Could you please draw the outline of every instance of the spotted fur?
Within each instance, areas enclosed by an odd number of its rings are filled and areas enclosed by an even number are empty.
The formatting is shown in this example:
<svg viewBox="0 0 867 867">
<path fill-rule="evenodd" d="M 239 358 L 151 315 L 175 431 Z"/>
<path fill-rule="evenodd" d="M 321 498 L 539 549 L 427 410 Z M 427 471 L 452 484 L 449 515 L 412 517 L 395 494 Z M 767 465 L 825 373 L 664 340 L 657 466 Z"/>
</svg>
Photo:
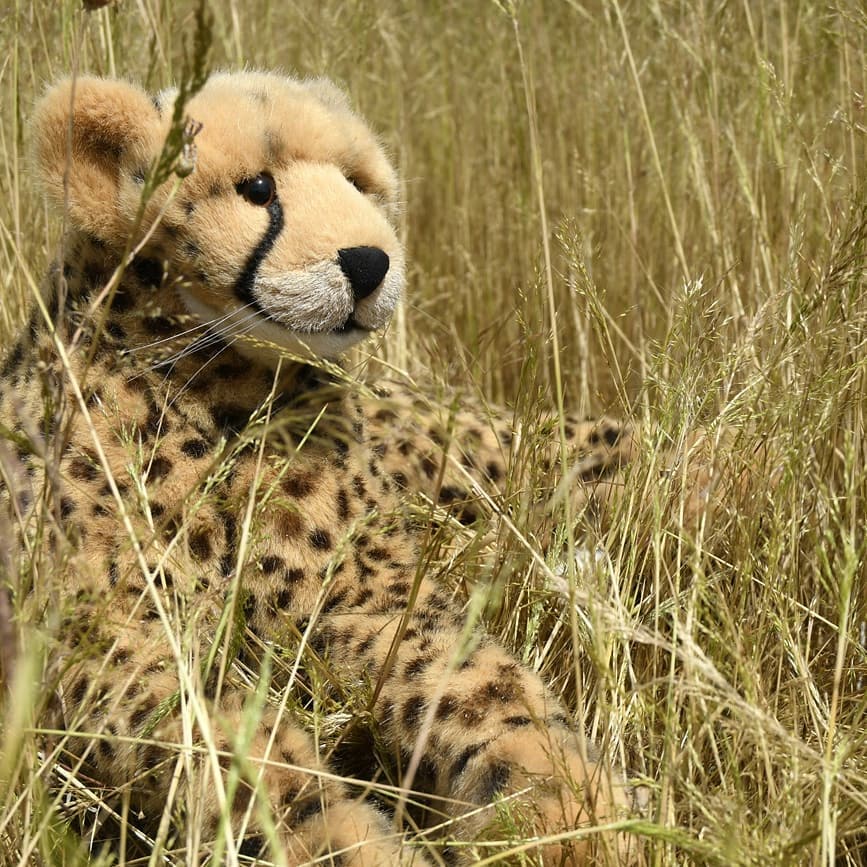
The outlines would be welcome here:
<svg viewBox="0 0 867 867">
<path fill-rule="evenodd" d="M 442 856 L 402 842 L 383 811 L 331 773 L 300 718 L 267 705 L 254 732 L 242 736 L 252 695 L 242 671 L 259 668 L 263 651 L 328 669 L 336 680 L 367 696 L 367 711 L 357 722 L 375 732 L 398 769 L 414 768 L 412 784 L 432 796 L 451 833 L 472 841 L 492 818 L 490 803 L 510 795 L 538 833 L 554 833 L 614 819 L 626 812 L 626 792 L 615 769 L 583 751 L 566 712 L 536 675 L 478 629 L 467 636 L 459 602 L 418 567 L 417 524 L 406 517 L 405 496 L 424 493 L 471 523 L 480 490 L 497 495 L 517 433 L 513 424 L 464 410 L 454 417 L 415 406 L 404 391 L 388 387 L 366 399 L 339 374 L 308 362 L 315 357 L 333 357 L 387 322 L 403 289 L 403 252 L 394 228 L 396 179 L 383 150 L 333 85 L 258 73 L 214 75 L 185 108 L 198 126 L 194 172 L 156 188 L 138 220 L 141 194 L 169 129 L 175 92 L 149 96 L 130 83 L 88 77 L 55 85 L 37 108 L 33 130 L 39 171 L 50 199 L 67 207 L 72 228 L 44 296 L 3 362 L 0 413 L 9 445 L 2 456 L 3 494 L 22 556 L 31 557 L 28 581 L 15 588 L 31 616 L 60 621 L 59 695 L 68 748 L 103 787 L 129 790 L 135 811 L 155 822 L 165 806 L 176 773 L 205 835 L 216 833 L 232 772 L 241 779 L 226 809 L 248 855 L 268 848 L 264 810 L 290 865 L 325 856 L 339 864 L 433 864 Z M 630 433 L 614 423 L 568 421 L 575 495 L 630 455 Z M 606 849 L 631 864 L 639 858 L 629 838 L 587 833 L 541 849 L 545 863 L 586 863 Z M 559 445 L 538 458 L 554 475 Z"/>
</svg>

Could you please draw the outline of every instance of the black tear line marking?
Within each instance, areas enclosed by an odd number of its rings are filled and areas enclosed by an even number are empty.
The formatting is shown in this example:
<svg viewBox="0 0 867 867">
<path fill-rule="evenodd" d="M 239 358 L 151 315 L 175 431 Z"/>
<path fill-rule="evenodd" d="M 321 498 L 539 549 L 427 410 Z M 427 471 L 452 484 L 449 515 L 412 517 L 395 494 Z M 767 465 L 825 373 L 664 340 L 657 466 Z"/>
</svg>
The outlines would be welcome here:
<svg viewBox="0 0 867 867">
<path fill-rule="evenodd" d="M 273 247 L 283 228 L 284 224 L 283 209 L 277 197 L 267 207 L 269 218 L 269 223 L 265 233 L 257 246 L 250 255 L 234 286 L 234 292 L 237 298 L 267 318 L 267 314 L 253 295 L 253 288 L 258 270 L 264 260 Z"/>
</svg>

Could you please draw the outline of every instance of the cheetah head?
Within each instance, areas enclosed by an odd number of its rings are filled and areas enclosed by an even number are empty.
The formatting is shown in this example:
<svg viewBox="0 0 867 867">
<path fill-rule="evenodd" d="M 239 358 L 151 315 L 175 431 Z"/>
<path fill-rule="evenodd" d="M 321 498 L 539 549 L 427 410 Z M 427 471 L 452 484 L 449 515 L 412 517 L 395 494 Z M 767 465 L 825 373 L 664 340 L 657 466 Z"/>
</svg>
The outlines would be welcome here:
<svg viewBox="0 0 867 867">
<path fill-rule="evenodd" d="M 164 265 L 162 288 L 176 292 L 191 315 L 232 339 L 241 352 L 260 361 L 277 359 L 282 351 L 333 357 L 388 323 L 402 293 L 405 257 L 394 227 L 397 175 L 370 129 L 350 108 L 342 92 L 325 80 L 299 81 L 267 72 L 213 74 L 187 105 L 184 113 L 201 127 L 195 138 L 195 168 L 172 193 L 174 178 L 164 183 L 148 200 L 134 244 L 144 239 L 143 253 Z M 53 86 L 36 110 L 34 135 L 38 167 L 49 196 L 66 207 L 73 226 L 120 253 L 134 233 L 146 175 L 160 153 L 169 131 L 176 93 L 173 89 L 151 96 L 132 83 L 83 77 Z"/>
</svg>

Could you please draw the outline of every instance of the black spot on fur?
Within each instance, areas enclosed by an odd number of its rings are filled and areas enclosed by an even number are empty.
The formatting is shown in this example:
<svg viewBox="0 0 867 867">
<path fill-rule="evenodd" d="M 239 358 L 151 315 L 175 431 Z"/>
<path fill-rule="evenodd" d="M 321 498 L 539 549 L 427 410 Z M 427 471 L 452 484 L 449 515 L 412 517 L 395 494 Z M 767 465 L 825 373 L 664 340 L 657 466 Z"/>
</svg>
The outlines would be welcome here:
<svg viewBox="0 0 867 867">
<path fill-rule="evenodd" d="M 233 572 L 235 564 L 235 558 L 233 554 L 229 553 L 224 553 L 220 559 L 220 572 L 223 577 L 229 577 Z"/>
<path fill-rule="evenodd" d="M 365 588 L 361 590 L 353 601 L 352 605 L 356 608 L 361 608 L 373 597 L 374 593 L 370 588 Z"/>
<path fill-rule="evenodd" d="M 608 445 L 613 447 L 619 440 L 621 436 L 621 431 L 613 426 L 606 426 L 603 430 L 602 435 Z"/>
<path fill-rule="evenodd" d="M 341 488 L 338 492 L 337 496 L 338 516 L 341 521 L 344 522 L 348 520 L 350 516 L 350 507 L 347 492 Z"/>
<path fill-rule="evenodd" d="M 93 481 L 97 477 L 99 472 L 96 466 L 89 460 L 82 456 L 77 456 L 70 462 L 70 475 L 74 478 L 81 481 Z"/>
<path fill-rule="evenodd" d="M 440 720 L 445 720 L 452 716 L 457 710 L 459 706 L 458 700 L 452 695 L 446 694 L 441 699 L 437 708 L 436 714 L 436 718 Z"/>
<path fill-rule="evenodd" d="M 419 656 L 409 661 L 404 668 L 404 674 L 407 679 L 412 679 L 424 673 L 433 660 L 430 656 Z M 406 639 L 406 634 L 403 638 Z"/>
<path fill-rule="evenodd" d="M 413 730 L 419 724 L 425 705 L 425 700 L 422 696 L 416 695 L 409 698 L 404 704 L 402 710 L 402 721 L 406 729 Z"/>
<path fill-rule="evenodd" d="M 243 608 L 243 613 L 246 620 L 248 620 L 255 614 L 258 602 L 256 595 L 251 593 L 244 599 Z"/>
<path fill-rule="evenodd" d="M 437 588 L 428 598 L 427 603 L 427 607 L 436 611 L 445 611 L 449 610 L 451 606 L 451 602 L 446 592 L 443 588 Z"/>
<path fill-rule="evenodd" d="M 486 743 L 479 743 L 465 748 L 459 755 L 451 767 L 449 774 L 452 780 L 460 776 L 464 771 L 469 762 L 485 748 Z"/>
<path fill-rule="evenodd" d="M 348 591 L 344 589 L 331 595 L 324 604 L 322 610 L 326 614 L 334 610 L 344 602 Z"/>
<path fill-rule="evenodd" d="M 485 470 L 487 475 L 492 481 L 496 482 L 500 481 L 503 476 L 502 468 L 495 462 L 492 461 L 487 463 Z"/>
<path fill-rule="evenodd" d="M 483 688 L 480 694 L 483 699 L 488 702 L 508 703 L 516 698 L 516 686 L 514 682 L 507 682 L 489 681 Z"/>
<path fill-rule="evenodd" d="M 151 460 L 147 474 L 148 481 L 155 481 L 165 477 L 170 473 L 173 468 L 172 462 L 168 459 L 162 456 L 156 456 Z"/>
<path fill-rule="evenodd" d="M 115 292 L 111 302 L 110 308 L 113 313 L 125 313 L 132 309 L 135 303 L 133 295 L 118 288 Z"/>
<path fill-rule="evenodd" d="M 131 265 L 132 270 L 136 277 L 144 284 L 152 288 L 158 288 L 161 284 L 164 272 L 163 266 L 161 262 L 153 258 L 135 257 Z"/>
<path fill-rule="evenodd" d="M 313 491 L 314 485 L 314 479 L 311 473 L 303 473 L 301 474 L 291 474 L 287 475 L 283 482 L 283 488 L 288 495 L 294 498 L 303 498 L 309 495 Z"/>
<path fill-rule="evenodd" d="M 364 562 L 357 553 L 354 558 L 354 561 L 359 577 L 362 581 L 374 574 L 374 570 Z"/>
<path fill-rule="evenodd" d="M 263 557 L 259 562 L 263 572 L 267 575 L 273 574 L 280 570 L 284 567 L 284 562 L 281 557 L 273 555 Z"/>
<path fill-rule="evenodd" d="M 3 367 L 2 374 L 2 379 L 8 379 L 16 368 L 21 364 L 24 354 L 24 348 L 23 344 L 19 342 L 13 349 L 6 361 Z"/>
<path fill-rule="evenodd" d="M 311 546 L 318 550 L 330 550 L 332 546 L 332 543 L 330 535 L 325 529 L 317 528 L 310 533 L 309 539 Z"/>
<path fill-rule="evenodd" d="M 169 317 L 162 315 L 146 316 L 142 319 L 143 324 L 148 331 L 155 336 L 164 337 L 172 336 L 178 332 L 178 323 Z"/>
<path fill-rule="evenodd" d="M 129 702 L 136 697 L 141 693 L 141 685 L 136 681 L 131 682 L 124 692 L 124 696 Z"/>
<path fill-rule="evenodd" d="M 491 801 L 495 795 L 503 790 L 507 785 L 511 776 L 511 771 L 508 765 L 504 763 L 495 763 L 486 772 L 482 780 L 477 797 L 480 803 L 487 803 Z"/>
<path fill-rule="evenodd" d="M 151 771 L 165 760 L 165 751 L 154 745 L 147 745 L 141 749 L 141 760 L 143 768 L 147 771 Z"/>
<path fill-rule="evenodd" d="M 433 479 L 437 474 L 439 467 L 438 463 L 429 455 L 424 455 L 421 461 L 422 470 L 428 479 Z"/>
<path fill-rule="evenodd" d="M 439 502 L 446 505 L 466 499 L 466 491 L 452 486 L 444 486 L 440 489 Z"/>
<path fill-rule="evenodd" d="M 253 858 L 258 858 L 265 848 L 265 839 L 260 836 L 252 836 L 250 837 L 245 837 L 238 849 L 239 854 Z"/>
<path fill-rule="evenodd" d="M 518 715 L 508 717 L 503 720 L 504 724 L 512 728 L 519 728 L 529 726 L 532 722 L 530 717 Z"/>
<path fill-rule="evenodd" d="M 382 710 L 380 716 L 380 723 L 384 729 L 391 726 L 394 720 L 394 714 L 395 708 L 394 703 L 390 700 L 383 701 Z"/>
<path fill-rule="evenodd" d="M 356 650 L 357 655 L 361 657 L 365 656 L 369 652 L 376 642 L 376 633 L 367 636 L 357 645 Z"/>
<path fill-rule="evenodd" d="M 240 406 L 232 405 L 219 405 L 211 409 L 211 414 L 216 427 L 225 433 L 231 432 L 237 434 L 246 426 L 250 416 L 250 411 Z"/>
<path fill-rule="evenodd" d="M 583 469 L 578 478 L 583 482 L 598 481 L 613 472 L 616 469 L 602 460 L 598 460 Z"/>
<path fill-rule="evenodd" d="M 409 592 L 411 586 L 406 582 L 400 582 L 400 581 L 388 585 L 388 593 L 401 599 L 405 599 Z"/>
<path fill-rule="evenodd" d="M 212 555 L 212 546 L 209 533 L 205 530 L 200 530 L 189 533 L 188 543 L 190 550 L 195 557 L 200 561 L 207 561 Z"/>
<path fill-rule="evenodd" d="M 445 440 L 443 435 L 441 431 L 436 428 L 432 427 L 428 429 L 427 434 L 431 441 L 435 444 L 439 446 L 445 446 Z"/>
<path fill-rule="evenodd" d="M 133 732 L 137 732 L 142 727 L 153 711 L 156 706 L 154 699 L 149 697 L 130 715 L 130 724 Z"/>
<path fill-rule="evenodd" d="M 322 812 L 322 804 L 318 795 L 307 799 L 293 810 L 293 818 L 295 823 L 299 825 L 318 815 Z"/>
<path fill-rule="evenodd" d="M 124 665 L 129 659 L 131 653 L 127 649 L 121 648 L 117 648 L 111 656 L 110 660 L 113 665 L 118 666 Z"/>
<path fill-rule="evenodd" d="M 74 706 L 80 706 L 84 699 L 88 689 L 88 685 L 87 680 L 82 676 L 76 683 L 71 691 L 70 696 Z"/>
<path fill-rule="evenodd" d="M 380 547 L 371 547 L 366 552 L 367 556 L 372 560 L 376 562 L 382 562 L 389 559 L 391 555 L 387 549 Z"/>
<path fill-rule="evenodd" d="M 467 703 L 462 707 L 460 714 L 460 720 L 463 725 L 468 728 L 476 728 L 484 718 L 485 715 L 479 707 Z"/>
<path fill-rule="evenodd" d="M 182 453 L 194 459 L 201 459 L 207 455 L 210 447 L 206 440 L 198 438 L 193 438 L 185 441 L 181 446 Z"/>
</svg>

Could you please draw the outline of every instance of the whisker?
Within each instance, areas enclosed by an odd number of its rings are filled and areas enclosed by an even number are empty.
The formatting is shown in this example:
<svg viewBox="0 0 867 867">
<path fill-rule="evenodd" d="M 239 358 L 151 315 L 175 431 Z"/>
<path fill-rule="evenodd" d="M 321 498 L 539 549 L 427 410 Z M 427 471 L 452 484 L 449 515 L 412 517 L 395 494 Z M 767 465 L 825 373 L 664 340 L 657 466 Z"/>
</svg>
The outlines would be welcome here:
<svg viewBox="0 0 867 867">
<path fill-rule="evenodd" d="M 256 318 L 255 312 L 241 320 L 234 321 L 221 330 L 216 330 L 210 334 L 204 335 L 180 350 L 176 357 L 179 359 L 197 351 L 207 348 L 229 337 L 249 333 L 250 325 Z"/>
<path fill-rule="evenodd" d="M 229 316 L 233 316 L 237 311 L 218 320 L 213 320 L 207 323 L 209 332 L 190 342 L 175 353 L 158 360 L 131 377 L 131 381 L 141 376 L 165 367 L 169 367 L 168 374 L 172 372 L 177 363 L 190 355 L 224 341 L 230 337 L 239 337 L 249 332 L 255 321 L 257 315 L 255 311 L 240 321 L 225 323 Z"/>
<path fill-rule="evenodd" d="M 199 368 L 190 375 L 186 381 L 168 403 L 167 406 L 173 406 L 178 399 L 188 390 L 195 378 L 199 376 L 205 369 L 209 365 L 217 359 L 224 352 L 229 349 L 242 337 L 250 330 L 242 334 L 235 334 L 230 341 L 226 342 L 225 346 L 209 358 L 205 360 Z"/>
<path fill-rule="evenodd" d="M 217 357 L 239 339 L 249 333 L 255 325 L 255 315 L 251 315 L 239 323 L 233 323 L 232 330 L 226 329 L 216 333 L 207 339 L 195 342 L 183 348 L 177 353 L 150 366 L 149 370 L 153 371 L 168 366 L 166 373 L 166 380 L 171 375 L 178 363 L 200 350 L 222 342 L 226 345 L 212 357 Z M 213 359 L 208 359 L 207 364 Z M 197 375 L 199 371 L 192 375 Z"/>
<path fill-rule="evenodd" d="M 202 337 L 206 337 L 208 332 L 230 319 L 238 313 L 253 307 L 252 301 L 235 310 L 231 311 L 218 318 L 199 323 L 182 332 L 125 350 L 130 354 L 157 347 L 162 344 L 170 342 L 179 338 L 184 337 L 201 329 L 205 329 L 205 333 Z"/>
<path fill-rule="evenodd" d="M 126 349 L 126 354 L 130 355 L 155 348 L 179 338 L 187 336 L 197 331 L 210 328 L 213 322 L 201 322 L 185 330 L 172 335 Z"/>
</svg>

